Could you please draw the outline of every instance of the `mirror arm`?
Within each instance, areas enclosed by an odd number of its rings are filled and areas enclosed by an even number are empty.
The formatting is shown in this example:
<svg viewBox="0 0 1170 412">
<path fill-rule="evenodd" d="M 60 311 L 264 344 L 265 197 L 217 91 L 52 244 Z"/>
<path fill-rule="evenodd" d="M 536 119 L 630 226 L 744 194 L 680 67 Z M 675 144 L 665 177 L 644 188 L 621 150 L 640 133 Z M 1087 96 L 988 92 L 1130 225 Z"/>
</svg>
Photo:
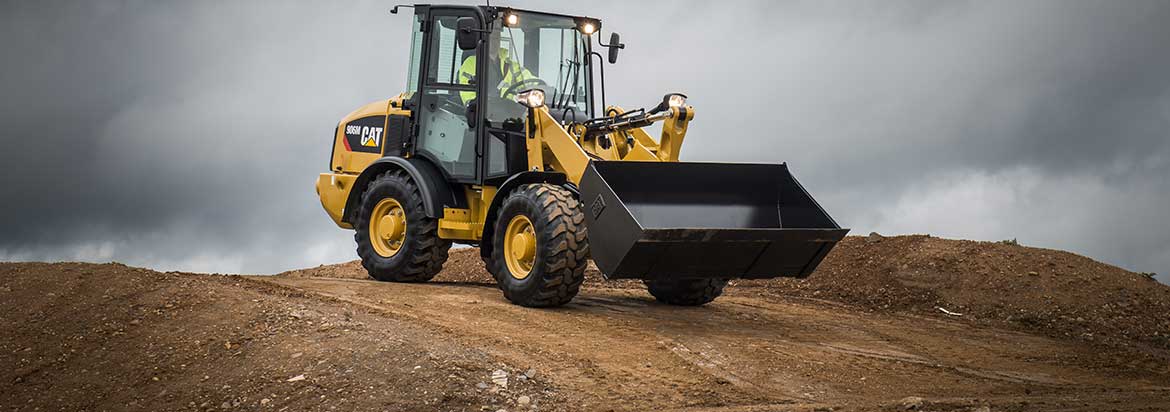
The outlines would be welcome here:
<svg viewBox="0 0 1170 412">
<path fill-rule="evenodd" d="M 594 51 L 590 54 L 598 57 L 599 65 L 600 80 L 601 109 L 604 117 L 604 113 L 607 109 L 605 93 L 605 77 L 604 70 L 605 62 L 600 53 Z M 602 31 L 599 29 L 596 36 L 598 45 L 607 49 L 610 49 L 615 47 L 619 49 L 624 49 L 625 47 L 624 43 L 610 44 L 606 44 L 601 41 Z"/>
<path fill-rule="evenodd" d="M 617 47 L 619 50 L 624 49 L 626 45 L 624 43 L 608 44 L 603 43 L 601 39 L 601 30 L 598 30 L 597 35 L 597 41 L 600 46 L 608 49 Z"/>
</svg>

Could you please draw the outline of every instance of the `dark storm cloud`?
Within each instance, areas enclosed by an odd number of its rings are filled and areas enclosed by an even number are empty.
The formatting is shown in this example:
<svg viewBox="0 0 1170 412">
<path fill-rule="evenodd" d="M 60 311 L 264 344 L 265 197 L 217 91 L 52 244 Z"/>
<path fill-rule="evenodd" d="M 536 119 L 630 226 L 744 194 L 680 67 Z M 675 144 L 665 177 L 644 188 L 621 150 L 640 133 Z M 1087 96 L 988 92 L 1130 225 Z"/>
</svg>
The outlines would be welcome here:
<svg viewBox="0 0 1170 412">
<path fill-rule="evenodd" d="M 337 119 L 358 103 L 381 98 L 401 84 L 405 76 L 387 63 L 405 48 L 382 39 L 406 36 L 409 29 L 390 25 L 385 5 L 369 2 L 339 7 L 309 3 L 80 2 L 6 4 L 3 41 L 6 55 L 22 57 L 4 70 L 4 187 L 14 187 L 19 202 L 4 202 L 2 251 L 11 258 L 119 260 L 142 264 L 211 270 L 265 271 L 341 258 L 344 236 L 322 217 L 311 185 L 316 173 L 325 168 L 330 134 Z"/>
<path fill-rule="evenodd" d="M 564 3 L 518 2 L 518 6 L 602 17 L 606 31 L 620 31 L 628 47 L 607 73 L 610 101 L 629 107 L 651 104 L 666 91 L 686 91 L 699 112 L 682 155 L 688 160 L 785 161 L 834 217 L 857 232 L 928 233 L 986 240 L 1017 238 L 1024 244 L 1068 249 L 1134 270 L 1170 272 L 1170 98 L 1170 5 L 1165 2 L 908 2 L 699 2 L 685 7 L 645 2 Z M 388 3 L 188 2 L 106 2 L 9 2 L 0 7 L 0 47 L 6 60 L 0 81 L 5 201 L 0 207 L 0 259 L 111 259 L 165 268 L 265 272 L 353 258 L 350 234 L 333 227 L 318 205 L 311 183 L 328 157 L 328 136 L 337 119 L 360 104 L 397 93 L 404 85 L 408 18 L 388 15 Z"/>
</svg>

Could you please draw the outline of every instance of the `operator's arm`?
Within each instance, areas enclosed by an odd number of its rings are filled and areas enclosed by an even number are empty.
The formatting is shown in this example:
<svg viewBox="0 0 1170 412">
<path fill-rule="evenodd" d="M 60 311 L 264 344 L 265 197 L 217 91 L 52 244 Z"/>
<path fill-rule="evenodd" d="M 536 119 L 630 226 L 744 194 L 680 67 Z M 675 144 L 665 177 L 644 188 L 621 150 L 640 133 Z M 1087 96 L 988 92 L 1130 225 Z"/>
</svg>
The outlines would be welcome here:
<svg viewBox="0 0 1170 412">
<path fill-rule="evenodd" d="M 463 61 L 459 71 L 457 82 L 464 85 L 474 85 L 476 80 L 476 57 L 472 55 Z M 473 91 L 460 91 L 460 97 L 463 103 L 467 104 L 476 97 L 476 93 Z"/>
</svg>

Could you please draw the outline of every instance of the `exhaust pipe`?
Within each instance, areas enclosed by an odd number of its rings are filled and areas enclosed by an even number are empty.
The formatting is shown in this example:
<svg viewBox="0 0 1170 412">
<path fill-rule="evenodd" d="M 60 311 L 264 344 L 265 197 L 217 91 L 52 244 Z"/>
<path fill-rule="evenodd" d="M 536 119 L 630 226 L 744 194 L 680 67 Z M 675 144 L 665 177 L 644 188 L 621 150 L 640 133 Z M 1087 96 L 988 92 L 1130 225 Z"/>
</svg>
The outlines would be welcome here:
<svg viewBox="0 0 1170 412">
<path fill-rule="evenodd" d="M 792 176 L 784 164 L 752 164 L 610 161 L 594 161 L 587 166 L 579 188 L 593 260 L 607 279 L 747 278 L 804 277 L 810 275 L 833 247 L 849 231 L 839 227 Z"/>
</svg>

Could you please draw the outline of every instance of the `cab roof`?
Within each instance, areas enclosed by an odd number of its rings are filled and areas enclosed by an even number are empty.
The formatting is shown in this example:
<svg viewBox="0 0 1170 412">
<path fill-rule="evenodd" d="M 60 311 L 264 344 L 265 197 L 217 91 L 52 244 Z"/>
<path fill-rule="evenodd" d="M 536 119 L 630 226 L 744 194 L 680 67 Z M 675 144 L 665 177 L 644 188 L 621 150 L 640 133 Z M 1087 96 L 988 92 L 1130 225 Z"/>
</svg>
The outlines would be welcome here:
<svg viewBox="0 0 1170 412">
<path fill-rule="evenodd" d="M 502 12 L 510 10 L 519 12 L 539 14 L 551 16 L 572 18 L 577 19 L 586 19 L 598 22 L 598 28 L 600 28 L 601 19 L 582 15 L 573 15 L 534 10 L 517 8 L 505 6 L 469 5 L 451 4 L 416 4 L 412 6 L 403 5 L 395 6 L 395 10 L 399 7 L 412 7 L 418 10 L 425 10 L 431 8 L 477 9 L 481 11 L 485 17 L 492 18 Z"/>
</svg>

